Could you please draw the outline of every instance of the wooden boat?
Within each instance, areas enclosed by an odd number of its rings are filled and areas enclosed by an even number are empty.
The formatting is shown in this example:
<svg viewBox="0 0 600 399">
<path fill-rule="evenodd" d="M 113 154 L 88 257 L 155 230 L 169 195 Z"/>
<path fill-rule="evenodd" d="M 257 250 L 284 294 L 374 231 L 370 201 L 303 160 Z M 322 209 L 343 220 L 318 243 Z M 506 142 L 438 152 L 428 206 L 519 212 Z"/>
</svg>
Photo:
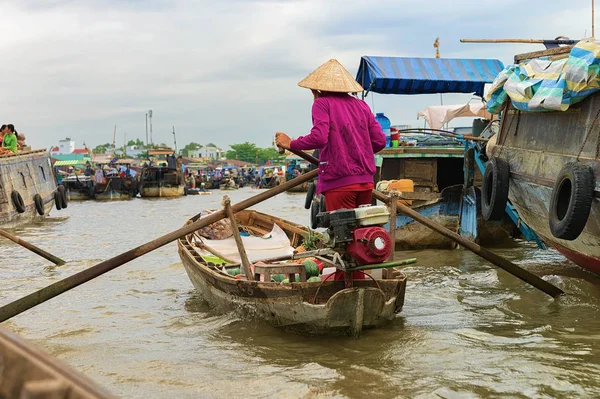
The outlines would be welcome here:
<svg viewBox="0 0 600 399">
<path fill-rule="evenodd" d="M 530 112 L 518 110 L 510 103 L 502 113 L 502 120 L 496 139 L 496 144 L 487 148 L 488 155 L 505 161 L 508 165 L 509 198 L 523 220 L 547 243 L 578 265 L 600 275 L 600 185 L 600 164 L 597 123 L 600 110 L 600 93 L 595 93 L 576 104 L 572 105 L 565 111 Z M 566 46 L 554 49 L 535 52 L 515 56 L 515 64 L 540 57 L 566 58 L 573 46 Z M 552 213 L 556 224 L 571 223 L 582 228 L 577 236 L 566 234 L 561 237 L 560 231 L 552 231 L 550 209 L 555 209 Z M 591 203 L 591 207 L 584 209 L 583 202 Z M 556 206 L 551 208 L 554 197 Z"/>
<path fill-rule="evenodd" d="M 406 278 L 401 272 L 394 272 L 394 278 L 375 280 L 354 280 L 352 288 L 345 288 L 344 281 L 308 282 L 283 283 L 240 280 L 223 272 L 219 266 L 210 266 L 197 249 L 194 234 L 178 240 L 179 254 L 190 279 L 203 298 L 214 308 L 223 312 L 235 311 L 246 317 L 254 317 L 265 321 L 271 325 L 297 331 L 317 334 L 330 333 L 350 333 L 355 334 L 364 328 L 381 326 L 394 318 L 397 313 L 401 311 L 404 301 Z M 241 230 L 261 236 L 271 231 L 275 224 L 283 230 L 289 239 L 292 247 L 299 247 L 309 234 L 309 230 L 303 226 L 278 218 L 255 211 L 243 211 L 235 214 Z"/>
<path fill-rule="evenodd" d="M 83 399 L 106 399 L 115 397 L 85 377 L 77 373 L 65 364 L 37 349 L 5 328 L 0 328 L 0 393 L 0 398 L 60 398 Z"/>
<path fill-rule="evenodd" d="M 310 182 L 304 182 L 304 183 L 295 187 L 291 189 L 287 190 L 287 192 L 298 192 L 302 193 L 303 192 L 307 192 Z M 292 180 L 290 179 L 294 177 L 289 176 L 289 179 L 287 180 Z"/>
<path fill-rule="evenodd" d="M 414 181 L 414 192 L 401 193 L 401 198 L 412 202 L 412 208 L 425 216 L 431 217 L 439 223 L 469 239 L 484 245 L 501 243 L 511 238 L 515 225 L 509 217 L 500 222 L 489 223 L 483 219 L 480 209 L 480 198 L 482 175 L 475 167 L 473 152 L 461 141 L 452 138 L 400 132 L 401 141 L 408 145 L 385 148 L 376 155 L 379 172 L 376 177 L 376 181 L 408 179 Z M 385 57 L 375 57 L 363 56 L 356 79 L 367 91 L 385 94 L 402 94 L 475 93 L 482 97 L 485 84 L 490 83 L 503 68 L 501 61 L 492 60 L 417 58 Z M 403 216 L 398 216 L 397 221 L 396 243 L 401 247 L 407 249 L 432 248 L 452 248 L 456 245 L 439 234 Z M 422 65 L 422 69 L 414 69 L 411 65 Z"/>
<path fill-rule="evenodd" d="M 63 189 L 58 188 L 51 164 L 50 155 L 47 150 L 34 150 L 32 151 L 23 151 L 12 154 L 0 155 L 0 227 L 9 228 L 32 222 L 42 218 L 48 215 L 55 203 L 55 198 L 60 197 L 59 201 L 66 200 Z M 57 209 L 63 208 L 59 204 Z"/>
<path fill-rule="evenodd" d="M 182 171 L 175 169 L 170 169 L 165 166 L 151 166 L 143 169 L 140 177 L 139 190 L 141 197 L 179 197 L 185 195 L 185 184 Z"/>
<path fill-rule="evenodd" d="M 84 176 L 70 175 L 63 178 L 61 184 L 65 187 L 65 191 L 68 199 L 70 201 L 90 200 L 95 198 L 96 186 L 95 178 L 88 176 Z"/>
<path fill-rule="evenodd" d="M 129 200 L 136 196 L 138 192 L 137 181 L 134 177 L 105 176 L 105 183 L 96 183 L 95 187 L 94 196 L 95 199 L 100 201 L 121 200 Z"/>
</svg>

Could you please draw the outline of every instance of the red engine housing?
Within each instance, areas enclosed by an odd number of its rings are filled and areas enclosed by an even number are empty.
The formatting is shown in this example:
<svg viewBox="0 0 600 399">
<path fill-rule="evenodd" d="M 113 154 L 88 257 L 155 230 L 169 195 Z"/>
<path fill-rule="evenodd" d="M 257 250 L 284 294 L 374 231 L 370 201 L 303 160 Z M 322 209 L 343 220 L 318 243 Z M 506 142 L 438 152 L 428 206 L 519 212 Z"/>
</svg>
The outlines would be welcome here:
<svg viewBox="0 0 600 399">
<path fill-rule="evenodd" d="M 353 231 L 353 241 L 346 246 L 347 253 L 356 261 L 357 265 L 374 264 L 384 262 L 391 254 L 393 249 L 393 245 L 388 232 L 381 227 L 375 226 L 358 228 Z"/>
</svg>

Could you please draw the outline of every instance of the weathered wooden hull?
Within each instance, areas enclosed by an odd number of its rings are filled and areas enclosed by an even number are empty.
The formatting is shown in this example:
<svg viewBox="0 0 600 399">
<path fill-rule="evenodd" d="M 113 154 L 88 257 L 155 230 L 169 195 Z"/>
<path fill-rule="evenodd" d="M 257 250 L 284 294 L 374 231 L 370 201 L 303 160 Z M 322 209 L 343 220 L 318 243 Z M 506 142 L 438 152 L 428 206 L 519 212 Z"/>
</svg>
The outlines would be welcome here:
<svg viewBox="0 0 600 399">
<path fill-rule="evenodd" d="M 462 186 L 453 186 L 444 190 L 439 199 L 422 205 L 413 206 L 412 209 L 450 230 L 482 245 L 500 244 L 509 239 L 511 230 L 514 225 L 509 222 L 488 222 L 483 219 L 480 211 L 474 210 L 472 214 L 465 212 L 465 208 L 461 208 L 461 203 L 464 199 L 462 193 Z M 395 241 L 397 249 L 453 249 L 457 247 L 456 242 L 447 238 L 407 216 L 401 214 L 396 217 L 396 225 Z M 465 228 L 465 218 L 473 219 L 472 226 Z M 461 211 L 463 220 L 461 225 Z"/>
<path fill-rule="evenodd" d="M 142 187 L 140 190 L 140 195 L 143 197 L 182 197 L 185 193 L 185 187 L 182 185 L 174 187 Z"/>
<path fill-rule="evenodd" d="M 114 398 L 114 396 L 102 389 L 85 377 L 75 372 L 65 364 L 40 351 L 4 328 L 0 328 L 0 398 L 60 398 L 83 399 L 99 399 Z"/>
<path fill-rule="evenodd" d="M 54 193 L 57 187 L 52 169 L 49 153 L 44 150 L 38 150 L 0 156 L 0 227 L 9 228 L 36 221 L 48 215 L 54 206 Z M 25 208 L 24 212 L 19 213 L 12 201 L 11 194 L 14 190 L 21 195 Z M 39 215 L 35 208 L 34 197 L 37 193 L 41 196 L 44 207 L 44 215 Z"/>
<path fill-rule="evenodd" d="M 509 197 L 522 219 L 548 244 L 554 247 L 575 263 L 600 275 L 600 182 L 600 166 L 597 149 L 598 141 L 597 114 L 600 110 L 600 95 L 595 94 L 580 103 L 572 106 L 566 112 L 552 112 L 532 113 L 520 112 L 511 107 L 505 113 L 497 142 L 492 154 L 507 161 L 510 167 L 510 180 Z M 555 238 L 550 231 L 549 222 L 549 205 L 555 180 L 563 166 L 571 161 L 591 166 L 595 173 L 596 183 L 591 212 L 584 230 L 578 238 L 572 241 Z"/>
<path fill-rule="evenodd" d="M 306 182 L 302 184 L 287 190 L 287 192 L 307 192 L 310 182 Z"/>
<path fill-rule="evenodd" d="M 116 190 L 107 190 L 105 191 L 100 193 L 96 193 L 94 198 L 98 201 L 103 201 L 124 200 L 129 200 L 133 198 L 130 192 L 123 192 Z"/>
<path fill-rule="evenodd" d="M 74 190 L 66 189 L 66 194 L 69 201 L 77 201 L 90 200 L 94 199 L 88 192 L 80 190 Z"/>
<path fill-rule="evenodd" d="M 318 282 L 313 283 L 303 282 L 284 284 L 269 282 L 238 280 L 202 263 L 188 239 L 184 238 L 178 241 L 179 254 L 190 280 L 203 298 L 215 309 L 222 312 L 234 311 L 243 317 L 257 318 L 277 327 L 282 327 L 311 334 L 354 333 L 365 328 L 380 326 L 390 321 L 402 309 L 407 279 L 402 275 L 398 279 L 378 280 L 355 280 L 353 288 L 344 289 L 344 281 L 330 281 L 322 284 Z M 260 213 L 254 212 L 252 217 L 260 219 Z M 288 234 L 298 237 L 298 230 Z M 281 227 L 285 229 L 285 224 L 281 223 Z"/>
</svg>

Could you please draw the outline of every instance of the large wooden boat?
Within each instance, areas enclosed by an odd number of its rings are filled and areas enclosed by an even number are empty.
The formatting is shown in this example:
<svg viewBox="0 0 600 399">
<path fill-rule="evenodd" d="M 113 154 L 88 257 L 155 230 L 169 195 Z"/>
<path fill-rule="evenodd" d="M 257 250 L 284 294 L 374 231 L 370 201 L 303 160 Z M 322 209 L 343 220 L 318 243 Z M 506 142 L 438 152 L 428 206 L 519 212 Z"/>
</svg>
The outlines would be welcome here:
<svg viewBox="0 0 600 399">
<path fill-rule="evenodd" d="M 104 183 L 95 183 L 94 199 L 102 201 L 119 200 L 128 200 L 134 198 L 138 192 L 138 183 L 136 178 L 132 177 L 122 177 L 114 175 L 116 176 L 106 176 Z"/>
<path fill-rule="evenodd" d="M 235 311 L 246 317 L 255 317 L 278 327 L 282 327 L 298 331 L 318 334 L 327 333 L 356 333 L 364 328 L 380 326 L 392 320 L 397 312 L 401 311 L 404 301 L 406 278 L 401 272 L 394 272 L 394 278 L 374 280 L 370 279 L 354 280 L 352 288 L 345 288 L 344 281 L 306 282 L 285 283 L 241 280 L 222 271 L 222 266 L 214 266 L 205 259 L 197 247 L 197 237 L 193 234 L 178 240 L 179 254 L 190 279 L 203 298 L 216 309 L 223 312 Z M 285 232 L 292 247 L 299 247 L 309 234 L 309 230 L 303 226 L 278 218 L 254 211 L 243 211 L 236 214 L 240 230 L 258 236 L 271 232 L 275 224 Z"/>
<path fill-rule="evenodd" d="M 143 168 L 140 178 L 139 189 L 141 197 L 179 197 L 185 195 L 185 183 L 182 171 L 177 169 L 171 169 L 165 166 L 152 166 Z"/>
<path fill-rule="evenodd" d="M 66 195 L 69 201 L 91 200 L 95 198 L 96 183 L 93 177 L 82 175 L 84 176 L 70 175 L 63 178 L 61 183 L 65 188 Z"/>
<path fill-rule="evenodd" d="M 401 132 L 400 136 L 407 139 L 404 146 L 386 148 L 377 154 L 378 173 L 375 181 L 408 179 L 414 181 L 414 193 L 403 192 L 401 199 L 412 202 L 413 209 L 425 216 L 431 217 L 439 223 L 473 241 L 483 244 L 498 244 L 510 238 L 515 226 L 508 217 L 502 222 L 489 223 L 483 220 L 480 209 L 481 173 L 475 168 L 472 149 L 470 153 L 463 141 L 439 137 Z M 385 94 L 413 95 L 420 94 L 464 93 L 482 96 L 485 84 L 491 83 L 503 67 L 501 61 L 489 59 L 452 59 L 430 58 L 377 57 L 363 56 L 355 79 L 365 88 L 363 98 L 370 92 Z M 397 218 L 396 244 L 403 249 L 437 248 L 454 248 L 456 243 L 400 214 Z"/>
<path fill-rule="evenodd" d="M 516 110 L 511 103 L 503 113 L 496 145 L 488 151 L 491 157 L 497 157 L 508 163 L 510 172 L 509 187 L 509 198 L 525 222 L 545 241 L 575 263 L 600 275 L 600 172 L 598 116 L 600 112 L 600 93 L 595 93 L 575 105 L 571 105 L 567 111 L 541 112 L 528 112 Z M 557 238 L 550 229 L 550 210 L 553 196 L 557 203 L 558 218 L 565 221 L 573 215 L 574 202 L 591 201 L 590 213 L 577 211 L 584 217 L 585 226 L 577 237 Z M 571 46 L 515 56 L 515 62 L 550 55 L 554 57 L 568 56 Z M 571 187 L 572 180 L 589 174 L 589 182 Z M 572 177 L 564 180 L 560 187 L 554 188 L 561 176 L 566 177 L 565 172 Z"/>
<path fill-rule="evenodd" d="M 31 151 L 25 151 L 7 155 L 0 155 L 0 227 L 14 227 L 34 221 L 48 215 L 54 205 L 55 197 L 60 197 L 52 167 L 49 152 L 45 150 L 35 150 Z"/>
<path fill-rule="evenodd" d="M 59 398 L 82 399 L 106 399 L 115 397 L 85 377 L 75 372 L 65 364 L 39 350 L 6 329 L 0 327 L 0 398 Z"/>
</svg>

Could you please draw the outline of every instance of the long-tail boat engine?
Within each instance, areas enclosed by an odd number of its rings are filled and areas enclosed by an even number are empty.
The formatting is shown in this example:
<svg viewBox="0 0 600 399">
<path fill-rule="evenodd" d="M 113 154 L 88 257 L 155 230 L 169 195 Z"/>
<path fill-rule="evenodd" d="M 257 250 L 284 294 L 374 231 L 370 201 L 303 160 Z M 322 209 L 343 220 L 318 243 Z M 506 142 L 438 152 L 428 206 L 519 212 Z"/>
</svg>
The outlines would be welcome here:
<svg viewBox="0 0 600 399">
<path fill-rule="evenodd" d="M 386 206 L 363 206 L 353 209 L 343 209 L 330 212 L 319 213 L 316 218 L 317 226 L 328 230 L 323 234 L 323 243 L 341 255 L 336 266 L 341 269 L 347 269 L 351 267 L 385 262 L 390 256 L 394 247 L 388 232 L 381 226 L 389 222 L 389 212 Z"/>
</svg>

